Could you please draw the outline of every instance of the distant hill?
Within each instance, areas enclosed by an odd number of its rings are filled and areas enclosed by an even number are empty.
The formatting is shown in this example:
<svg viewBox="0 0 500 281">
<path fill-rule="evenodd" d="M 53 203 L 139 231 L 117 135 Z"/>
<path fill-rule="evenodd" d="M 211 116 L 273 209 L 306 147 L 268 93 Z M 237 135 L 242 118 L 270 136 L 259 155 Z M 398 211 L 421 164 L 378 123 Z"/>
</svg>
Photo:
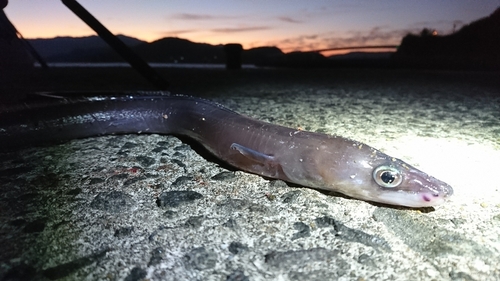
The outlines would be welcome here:
<svg viewBox="0 0 500 281">
<path fill-rule="evenodd" d="M 188 40 L 174 37 L 163 38 L 149 43 L 135 38 L 122 35 L 116 36 L 134 50 L 140 57 L 149 62 L 182 63 L 225 63 L 224 46 L 193 42 Z M 125 61 L 98 36 L 91 36 L 87 37 L 57 37 L 49 39 L 27 39 L 46 61 L 51 62 L 121 62 Z M 313 67 L 337 65 L 342 66 L 356 59 L 355 65 L 359 65 L 359 60 L 370 60 L 387 59 L 387 53 L 368 53 L 360 52 L 326 58 L 322 54 L 311 52 L 294 52 L 285 54 L 279 48 L 267 46 L 243 50 L 242 57 L 242 63 L 266 66 L 303 67 Z"/>
<path fill-rule="evenodd" d="M 148 43 L 144 43 L 135 47 L 134 49 L 144 60 L 151 62 L 169 62 L 192 63 L 225 63 L 223 45 L 212 45 L 204 43 L 195 43 L 185 39 L 169 37 Z"/>
<path fill-rule="evenodd" d="M 104 54 L 111 54 L 114 58 L 119 60 L 118 55 L 114 56 L 113 52 L 109 46 L 98 36 L 90 36 L 86 37 L 58 37 L 47 39 L 27 39 L 42 57 L 46 60 L 52 62 L 74 62 L 95 61 Z M 117 35 L 117 37 L 129 46 L 133 47 L 146 42 L 135 38 L 122 35 Z"/>
<path fill-rule="evenodd" d="M 145 60 L 149 62 L 192 63 L 225 63 L 224 45 L 212 45 L 204 43 L 197 43 L 184 39 L 172 37 L 164 38 L 149 43 L 138 39 L 122 35 L 118 35 L 119 39 L 129 46 Z M 68 37 L 59 37 L 48 39 L 27 39 L 46 61 L 51 62 L 121 62 L 124 60 L 113 50 L 98 36 L 91 36 L 78 38 Z M 278 48 L 274 47 L 259 47 L 243 51 L 242 58 L 243 63 L 253 64 L 268 60 L 278 56 L 282 56 L 283 52 Z"/>
<path fill-rule="evenodd" d="M 437 68 L 470 69 L 487 69 L 500 70 L 500 7 L 494 13 L 487 17 L 480 19 L 462 27 L 460 30 L 452 34 L 444 36 L 434 36 L 425 30 L 419 35 L 410 34 L 404 37 L 400 46 L 393 57 L 394 63 L 401 66 L 412 67 Z"/>
<path fill-rule="evenodd" d="M 256 64 L 256 65 L 264 63 L 270 61 L 272 61 L 284 55 L 284 54 L 279 48 L 275 47 L 271 47 L 267 46 L 268 47 L 258 47 L 250 49 L 244 51 L 242 55 L 242 61 L 243 63 L 252 64 Z"/>
</svg>

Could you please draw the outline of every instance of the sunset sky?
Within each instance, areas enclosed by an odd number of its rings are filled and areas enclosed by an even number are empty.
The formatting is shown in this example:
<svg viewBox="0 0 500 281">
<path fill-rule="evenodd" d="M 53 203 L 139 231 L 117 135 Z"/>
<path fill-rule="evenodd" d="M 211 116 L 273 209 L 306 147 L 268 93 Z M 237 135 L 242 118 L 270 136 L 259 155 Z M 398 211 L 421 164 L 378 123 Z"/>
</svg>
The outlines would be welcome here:
<svg viewBox="0 0 500 281">
<path fill-rule="evenodd" d="M 467 0 L 381 0 L 377 1 L 313 0 L 304 1 L 262 0 L 211 0 L 207 1 L 177 0 L 166 1 L 154 0 L 145 1 L 133 0 L 82 0 L 77 1 L 115 34 L 123 34 L 150 42 L 165 37 L 181 37 L 192 41 L 214 44 L 241 43 L 245 49 L 261 46 L 276 46 L 286 52 L 297 50 L 311 50 L 347 46 L 399 44 L 403 36 L 409 32 L 418 33 L 425 27 L 437 30 L 439 34 L 447 34 L 467 23 L 489 15 L 500 5 L 500 0 L 479 1 Z M 8 5 L 4 10 L 11 21 L 25 38 L 49 38 L 59 36 L 83 36 L 94 35 L 93 31 L 88 27 L 58 0 L 10 0 Z"/>
</svg>

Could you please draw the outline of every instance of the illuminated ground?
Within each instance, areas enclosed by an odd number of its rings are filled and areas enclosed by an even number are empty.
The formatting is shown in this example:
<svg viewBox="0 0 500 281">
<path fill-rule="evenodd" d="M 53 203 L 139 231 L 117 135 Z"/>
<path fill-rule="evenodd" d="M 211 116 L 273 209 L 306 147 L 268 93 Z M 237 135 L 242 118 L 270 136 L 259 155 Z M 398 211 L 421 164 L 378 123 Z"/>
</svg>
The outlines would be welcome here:
<svg viewBox="0 0 500 281">
<path fill-rule="evenodd" d="M 173 92 L 200 95 L 217 101 L 239 112 L 277 124 L 340 135 L 361 141 L 412 164 L 453 186 L 455 193 L 450 201 L 441 206 L 419 210 L 381 206 L 276 182 L 242 172 L 231 172 L 172 136 L 146 135 L 110 136 L 72 141 L 62 145 L 24 150 L 20 153 L 4 154 L 0 163 L 0 242 L 4 250 L 0 251 L 0 280 L 22 276 L 70 280 L 124 279 L 185 280 L 285 280 L 500 280 L 500 183 L 498 179 L 498 162 L 500 158 L 500 87 L 493 73 L 465 73 L 350 69 L 326 71 L 268 70 L 247 70 L 240 72 L 227 72 L 220 70 L 162 70 L 171 83 Z M 21 93 L 28 87 L 44 90 L 77 90 L 148 89 L 147 84 L 130 71 L 121 69 L 116 72 L 108 70 L 53 70 L 49 73 L 35 73 L 30 85 L 11 89 Z M 179 198 L 179 204 L 167 198 Z"/>
</svg>

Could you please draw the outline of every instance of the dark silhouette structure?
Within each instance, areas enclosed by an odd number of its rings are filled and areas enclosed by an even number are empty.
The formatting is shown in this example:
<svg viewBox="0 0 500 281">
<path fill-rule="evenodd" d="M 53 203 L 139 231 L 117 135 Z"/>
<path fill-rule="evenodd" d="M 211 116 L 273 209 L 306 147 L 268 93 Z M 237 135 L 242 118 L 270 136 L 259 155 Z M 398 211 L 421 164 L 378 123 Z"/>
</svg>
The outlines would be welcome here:
<svg viewBox="0 0 500 281">
<path fill-rule="evenodd" d="M 394 64 L 400 66 L 423 68 L 469 69 L 490 70 L 500 70 L 500 7 L 496 11 L 489 16 L 473 22 L 463 27 L 455 33 L 444 36 L 438 36 L 434 35 L 428 30 L 424 29 L 420 35 L 416 35 L 410 34 L 404 37 L 400 46 L 393 57 Z"/>
<path fill-rule="evenodd" d="M 241 69 L 242 63 L 242 54 L 243 48 L 241 44 L 226 44 L 224 47 L 225 54 L 226 60 L 226 69 Z"/>
</svg>

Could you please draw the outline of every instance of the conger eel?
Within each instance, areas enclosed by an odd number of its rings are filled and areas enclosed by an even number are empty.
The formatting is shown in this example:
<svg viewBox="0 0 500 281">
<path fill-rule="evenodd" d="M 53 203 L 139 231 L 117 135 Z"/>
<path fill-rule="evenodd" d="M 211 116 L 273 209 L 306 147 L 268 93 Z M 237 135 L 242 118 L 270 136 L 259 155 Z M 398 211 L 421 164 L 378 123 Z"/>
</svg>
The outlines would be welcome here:
<svg viewBox="0 0 500 281">
<path fill-rule="evenodd" d="M 147 93 L 104 96 L 82 96 L 75 98 L 70 95 L 40 97 L 42 102 L 28 103 L 3 111 L 0 115 L 0 149 L 4 151 L 47 143 L 100 135 L 132 133 L 150 133 L 184 135 L 197 141 L 216 157 L 241 170 L 267 177 L 279 179 L 304 186 L 338 192 L 358 199 L 394 205 L 413 207 L 435 206 L 445 202 L 453 193 L 452 187 L 404 162 L 367 145 L 347 138 L 289 128 L 260 121 L 241 115 L 219 104 L 197 97 Z"/>
</svg>

